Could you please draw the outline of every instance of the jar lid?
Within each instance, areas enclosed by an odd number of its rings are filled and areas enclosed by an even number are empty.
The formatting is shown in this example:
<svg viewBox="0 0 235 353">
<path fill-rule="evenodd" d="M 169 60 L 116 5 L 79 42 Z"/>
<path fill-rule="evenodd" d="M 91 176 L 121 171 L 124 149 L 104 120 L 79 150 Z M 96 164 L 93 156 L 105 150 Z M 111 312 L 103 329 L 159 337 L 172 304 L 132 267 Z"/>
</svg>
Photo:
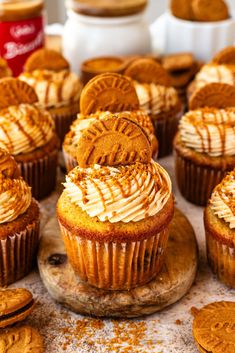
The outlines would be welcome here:
<svg viewBox="0 0 235 353">
<path fill-rule="evenodd" d="M 145 8 L 147 6 L 148 0 L 98 0 L 100 1 L 94 0 L 66 0 L 67 7 L 71 9 L 80 14 L 91 16 L 104 17 L 115 17 L 126 16 L 136 14 L 142 12 Z"/>
</svg>

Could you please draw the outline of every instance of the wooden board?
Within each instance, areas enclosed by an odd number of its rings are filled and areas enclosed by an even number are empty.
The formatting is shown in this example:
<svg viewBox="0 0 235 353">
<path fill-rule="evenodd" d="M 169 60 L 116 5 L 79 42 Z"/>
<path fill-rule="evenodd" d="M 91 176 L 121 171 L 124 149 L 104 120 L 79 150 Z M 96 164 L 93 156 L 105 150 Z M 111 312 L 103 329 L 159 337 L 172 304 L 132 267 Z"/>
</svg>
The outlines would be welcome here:
<svg viewBox="0 0 235 353">
<path fill-rule="evenodd" d="M 44 284 L 51 296 L 57 301 L 77 313 L 105 317 L 120 317 L 131 318 L 154 313 L 174 303 L 184 296 L 189 290 L 194 281 L 197 269 L 198 253 L 197 244 L 193 228 L 187 219 L 177 208 L 175 214 L 171 227 L 170 234 L 164 267 L 161 273 L 154 279 L 146 285 L 142 286 L 129 291 L 113 291 L 101 290 L 91 286 L 81 281 L 74 273 L 68 261 L 56 218 L 52 218 L 45 226 L 42 235 L 38 257 L 38 264 L 41 277 Z"/>
</svg>

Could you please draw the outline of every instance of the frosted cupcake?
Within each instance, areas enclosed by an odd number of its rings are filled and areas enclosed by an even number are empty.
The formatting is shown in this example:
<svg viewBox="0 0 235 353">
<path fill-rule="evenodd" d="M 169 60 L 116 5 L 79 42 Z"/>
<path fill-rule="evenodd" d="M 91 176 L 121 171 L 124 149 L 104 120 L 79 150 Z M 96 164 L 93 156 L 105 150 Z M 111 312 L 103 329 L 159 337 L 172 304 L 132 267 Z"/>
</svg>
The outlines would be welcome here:
<svg viewBox="0 0 235 353">
<path fill-rule="evenodd" d="M 172 144 L 177 128 L 179 120 L 182 114 L 182 104 L 175 88 L 171 87 L 171 82 L 170 78 L 165 70 L 162 66 L 151 59 L 135 59 L 128 67 L 125 72 L 125 74 L 135 80 L 135 86 L 141 109 L 150 116 L 155 128 L 155 134 L 159 143 L 159 152 L 158 156 L 161 157 L 168 155 L 172 152 Z"/>
<path fill-rule="evenodd" d="M 32 193 L 35 198 L 40 199 L 48 195 L 54 190 L 56 183 L 56 178 L 57 160 L 59 143 L 58 138 L 55 132 L 55 128 L 53 120 L 49 113 L 37 103 L 37 97 L 31 86 L 17 79 L 2 79 L 0 82 L 1 95 L 0 102 L 0 147 L 6 149 L 10 154 L 14 156 L 17 163 L 20 169 L 22 176 L 32 188 Z"/>
<path fill-rule="evenodd" d="M 52 50 L 44 49 L 40 49 L 32 54 L 27 61 L 25 65 L 25 72 L 18 77 L 33 87 L 37 93 L 40 104 L 49 111 L 55 121 L 56 131 L 62 145 L 65 134 L 70 130 L 68 129 L 79 111 L 79 102 L 82 85 L 77 75 L 69 70 L 69 64 L 60 54 Z"/>
<path fill-rule="evenodd" d="M 167 172 L 159 165 L 151 159 L 151 146 L 145 132 L 137 123 L 125 118 L 115 118 L 111 115 L 102 120 L 96 121 L 83 131 L 77 149 L 78 166 L 71 171 L 66 178 L 65 189 L 58 202 L 57 213 L 69 260 L 75 272 L 83 280 L 97 287 L 112 290 L 125 290 L 148 283 L 161 270 L 168 238 L 170 222 L 173 216 L 174 209 L 171 182 Z"/>
<path fill-rule="evenodd" d="M 113 114 L 109 112 L 100 112 L 86 116 L 79 114 L 77 118 L 73 123 L 70 128 L 70 132 L 66 136 L 63 145 L 63 150 L 66 166 L 67 172 L 74 168 L 77 164 L 77 160 L 76 156 L 78 143 L 83 131 L 91 125 L 95 121 L 105 119 L 105 117 L 112 115 L 115 118 L 121 117 L 125 117 L 133 121 L 135 121 L 144 129 L 148 136 L 150 140 L 152 148 L 152 156 L 153 158 L 157 156 L 158 146 L 158 142 L 154 134 L 154 130 L 152 122 L 150 118 L 147 114 L 142 111 L 138 110 L 138 111 L 129 112 L 125 112 Z"/>
<path fill-rule="evenodd" d="M 205 211 L 204 219 L 206 234 L 208 261 L 213 271 L 218 277 L 223 282 L 230 287 L 235 288 L 235 242 L 235 171 L 233 170 L 224 178 L 220 184 L 215 187 Z"/>
<path fill-rule="evenodd" d="M 3 287 L 20 279 L 30 272 L 35 259 L 39 236 L 39 208 L 37 202 L 32 198 L 31 189 L 27 184 L 20 176 L 20 172 L 14 159 L 4 150 L 0 148 L 0 255 L 1 259 L 0 264 L 0 286 Z"/>
</svg>

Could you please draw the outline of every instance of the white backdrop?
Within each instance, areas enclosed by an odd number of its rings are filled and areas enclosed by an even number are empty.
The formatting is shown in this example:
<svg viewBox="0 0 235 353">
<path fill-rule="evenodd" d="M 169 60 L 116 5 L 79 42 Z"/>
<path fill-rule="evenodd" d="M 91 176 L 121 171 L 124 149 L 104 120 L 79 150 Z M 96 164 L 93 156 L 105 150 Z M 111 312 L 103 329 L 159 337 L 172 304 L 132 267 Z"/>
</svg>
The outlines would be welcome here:
<svg viewBox="0 0 235 353">
<path fill-rule="evenodd" d="M 51 23 L 58 22 L 62 23 L 65 21 L 66 17 L 66 13 L 64 5 L 65 1 L 66 0 L 46 0 L 46 4 L 48 11 L 48 22 Z M 166 10 L 167 6 L 168 0 L 149 0 L 149 4 L 148 8 L 146 12 L 146 17 L 150 23 L 151 23 L 160 15 Z M 227 1 L 233 10 L 234 12 L 235 10 L 235 0 L 227 0 Z"/>
</svg>

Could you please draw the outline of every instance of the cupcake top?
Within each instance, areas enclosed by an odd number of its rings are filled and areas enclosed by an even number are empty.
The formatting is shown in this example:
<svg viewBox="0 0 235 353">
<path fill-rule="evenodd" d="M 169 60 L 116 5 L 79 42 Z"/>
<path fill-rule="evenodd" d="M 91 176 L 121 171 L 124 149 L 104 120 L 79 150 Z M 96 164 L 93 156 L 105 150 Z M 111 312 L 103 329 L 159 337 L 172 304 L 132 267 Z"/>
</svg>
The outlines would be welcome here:
<svg viewBox="0 0 235 353">
<path fill-rule="evenodd" d="M 158 85 L 154 83 L 141 83 L 135 82 L 135 86 L 136 90 L 140 103 L 140 108 L 148 114 L 159 115 L 157 114 L 172 112 L 170 111 L 177 109 L 179 112 L 181 107 L 180 107 L 178 94 L 175 88 Z"/>
<path fill-rule="evenodd" d="M 181 141 L 185 144 L 185 146 L 200 153 L 204 153 L 212 157 L 227 156 L 231 156 L 235 155 L 235 108 L 220 109 L 212 108 L 201 108 L 201 109 L 190 111 L 183 116 L 179 125 L 179 133 Z"/>
<path fill-rule="evenodd" d="M 154 130 L 152 122 L 149 116 L 144 112 L 139 110 L 139 111 L 128 112 L 128 111 L 120 113 L 115 114 L 108 112 L 99 112 L 86 116 L 82 114 L 78 114 L 77 119 L 73 123 L 70 128 L 70 132 L 68 133 L 64 142 L 64 146 L 69 145 L 76 147 L 77 144 L 81 136 L 83 131 L 91 125 L 94 121 L 101 120 L 113 116 L 114 118 L 124 116 L 136 122 L 145 130 L 151 141 L 154 137 Z"/>
<path fill-rule="evenodd" d="M 77 205 L 91 217 L 97 217 L 101 222 L 108 221 L 112 223 L 119 222 L 136 222 L 151 216 L 153 216 L 160 212 L 171 196 L 171 181 L 166 171 L 157 163 L 152 160 L 146 164 L 138 162 L 130 165 L 110 166 L 94 165 L 90 167 L 86 168 L 77 167 L 69 173 L 64 184 L 66 194 L 69 198 L 71 202 Z"/>
<path fill-rule="evenodd" d="M 201 69 L 197 74 L 195 78 L 195 88 L 198 89 L 202 87 L 208 83 L 217 82 L 221 83 L 225 83 L 233 85 L 235 83 L 234 74 L 235 70 L 235 66 L 233 65 L 220 65 L 213 63 L 205 65 L 201 68 Z"/>
<path fill-rule="evenodd" d="M 26 212 L 30 205 L 32 200 L 31 189 L 27 184 L 21 177 L 16 163 L 14 159 L 4 150 L 0 148 L 0 224 L 13 221 L 17 218 L 22 214 Z"/>
<path fill-rule="evenodd" d="M 212 194 L 211 198 L 209 202 L 212 210 L 217 217 L 225 221 L 228 225 L 230 229 L 235 229 L 235 169 L 223 179 L 221 183 L 216 186 Z"/>
<path fill-rule="evenodd" d="M 34 88 L 37 94 L 39 101 L 43 106 L 50 107 L 58 107 L 66 105 L 70 103 L 79 101 L 82 85 L 77 75 L 74 73 L 67 70 L 55 71 L 43 69 L 40 70 L 36 69 L 35 71 L 22 73 L 19 78 L 27 83 Z"/>
<path fill-rule="evenodd" d="M 54 134 L 54 123 L 49 113 L 39 106 L 21 103 L 23 104 L 13 105 L 0 110 L 0 148 L 3 148 L 9 151 L 12 155 L 16 155 L 33 151 L 38 148 L 45 145 L 50 141 Z"/>
</svg>

